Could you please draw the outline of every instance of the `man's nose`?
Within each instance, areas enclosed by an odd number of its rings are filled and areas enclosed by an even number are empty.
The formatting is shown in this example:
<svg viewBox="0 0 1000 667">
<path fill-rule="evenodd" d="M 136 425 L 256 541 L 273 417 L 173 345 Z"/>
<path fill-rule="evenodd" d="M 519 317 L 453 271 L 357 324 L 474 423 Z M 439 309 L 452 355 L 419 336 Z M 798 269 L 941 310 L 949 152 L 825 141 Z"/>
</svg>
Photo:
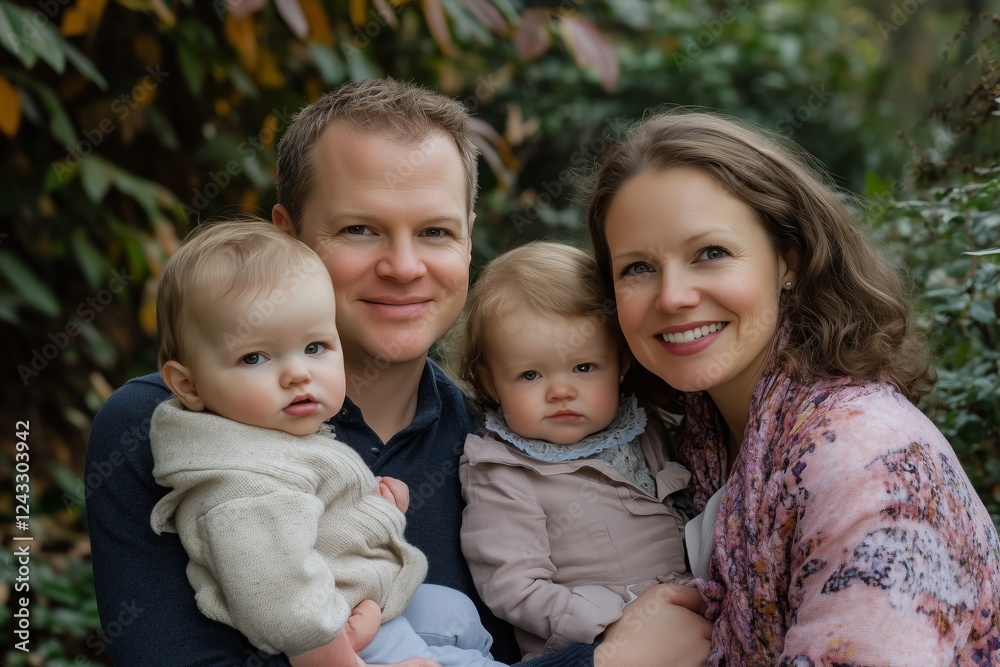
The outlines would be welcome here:
<svg viewBox="0 0 1000 667">
<path fill-rule="evenodd" d="M 405 239 L 394 239 L 386 247 L 376 266 L 376 272 L 379 277 L 402 283 L 408 283 L 418 279 L 426 274 L 426 267 L 419 248 L 412 238 Z"/>
</svg>

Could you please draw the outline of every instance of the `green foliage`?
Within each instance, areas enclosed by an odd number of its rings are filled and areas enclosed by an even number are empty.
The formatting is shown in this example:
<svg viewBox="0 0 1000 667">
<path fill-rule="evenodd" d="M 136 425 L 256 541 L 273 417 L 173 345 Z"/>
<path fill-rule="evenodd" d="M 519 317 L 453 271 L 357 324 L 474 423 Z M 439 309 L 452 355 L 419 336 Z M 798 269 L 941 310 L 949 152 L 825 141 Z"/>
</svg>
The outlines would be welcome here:
<svg viewBox="0 0 1000 667">
<path fill-rule="evenodd" d="M 934 189 L 917 198 L 889 203 L 880 226 L 896 258 L 909 269 L 915 286 L 917 306 L 933 341 L 939 380 L 922 406 L 951 443 L 996 522 L 1000 526 L 1000 247 L 1000 171 L 987 180 L 978 179 L 955 187 Z"/>
<path fill-rule="evenodd" d="M 34 564 L 36 654 L 45 665 L 106 663 L 107 651 L 97 630 L 81 506 L 59 500 L 79 497 L 81 457 L 91 418 L 113 386 L 156 367 L 153 298 L 162 263 L 197 221 L 238 211 L 268 216 L 274 201 L 274 146 L 295 111 L 339 83 L 387 75 L 436 88 L 461 100 L 477 118 L 478 141 L 484 156 L 475 238 L 475 266 L 512 245 L 544 236 L 583 244 L 579 182 L 619 129 L 651 107 L 675 103 L 719 109 L 792 136 L 823 161 L 845 186 L 858 190 L 866 172 L 894 177 L 906 159 L 895 133 L 926 137 L 926 69 L 937 65 L 936 38 L 958 30 L 964 17 L 927 7 L 897 26 L 877 3 L 716 0 L 698 3 L 681 0 L 261 0 L 197 2 L 190 0 L 47 1 L 20 5 L 0 0 L 0 219 L 10 222 L 0 233 L 0 318 L 6 353 L 3 411 L 8 423 L 27 418 L 44 428 L 32 448 L 32 460 L 63 460 L 70 468 L 36 468 L 40 545 Z M 888 205 L 883 232 L 911 267 L 943 355 L 940 386 L 927 407 L 954 443 L 992 511 L 998 513 L 996 307 L 995 259 L 960 252 L 996 246 L 996 183 Z M 936 59 L 920 68 L 898 68 L 905 44 Z M 26 664 L 24 656 L 10 651 L 7 664 Z M 0 630 L 9 634 L 9 616 L 0 611 Z M 7 582 L 12 563 L 0 561 Z"/>
</svg>

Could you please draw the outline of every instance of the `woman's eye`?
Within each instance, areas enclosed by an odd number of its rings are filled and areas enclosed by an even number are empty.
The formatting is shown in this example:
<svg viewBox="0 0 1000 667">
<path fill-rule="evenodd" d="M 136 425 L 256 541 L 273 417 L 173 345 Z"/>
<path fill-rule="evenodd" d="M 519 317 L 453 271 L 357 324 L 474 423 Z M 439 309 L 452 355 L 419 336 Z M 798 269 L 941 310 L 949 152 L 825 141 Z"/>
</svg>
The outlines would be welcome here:
<svg viewBox="0 0 1000 667">
<path fill-rule="evenodd" d="M 722 259 L 730 254 L 725 248 L 715 246 L 704 249 L 698 259 L 713 260 Z"/>
<path fill-rule="evenodd" d="M 594 369 L 594 365 L 590 363 L 581 363 L 574 367 L 575 372 L 583 373 L 587 373 Z"/>
<path fill-rule="evenodd" d="M 319 354 L 325 350 L 326 346 L 322 343 L 314 342 L 307 345 L 305 349 L 305 353 L 311 355 Z"/>
<path fill-rule="evenodd" d="M 533 370 L 528 370 L 530 371 L 526 371 L 520 375 L 521 378 L 528 381 L 532 381 L 538 379 L 540 376 L 538 372 Z"/>
<path fill-rule="evenodd" d="M 366 232 L 367 228 L 365 225 L 353 225 L 348 227 L 344 230 L 347 234 L 352 235 L 362 235 Z"/>
<path fill-rule="evenodd" d="M 653 272 L 652 266 L 644 262 L 633 262 L 633 263 L 626 265 L 621 271 L 619 275 L 623 277 L 639 275 Z"/>
<path fill-rule="evenodd" d="M 246 355 L 241 359 L 241 363 L 247 365 L 258 365 L 264 361 L 264 357 L 259 353 L 252 353 L 247 355 Z"/>
</svg>

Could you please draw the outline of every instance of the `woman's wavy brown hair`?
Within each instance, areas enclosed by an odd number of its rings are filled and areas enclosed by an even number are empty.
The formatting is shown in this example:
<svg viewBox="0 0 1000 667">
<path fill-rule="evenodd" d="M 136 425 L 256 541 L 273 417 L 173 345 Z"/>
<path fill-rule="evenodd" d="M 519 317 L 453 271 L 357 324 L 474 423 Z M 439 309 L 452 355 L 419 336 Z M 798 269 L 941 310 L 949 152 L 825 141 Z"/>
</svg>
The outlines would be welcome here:
<svg viewBox="0 0 1000 667">
<path fill-rule="evenodd" d="M 776 252 L 787 258 L 795 252 L 801 259 L 792 295 L 783 304 L 779 322 L 788 328 L 788 344 L 779 352 L 778 363 L 794 378 L 845 376 L 890 382 L 913 403 L 930 389 L 934 381 L 924 337 L 915 327 L 911 303 L 899 271 L 879 252 L 874 243 L 855 221 L 850 210 L 864 210 L 860 203 L 830 183 L 821 167 L 797 146 L 766 130 L 712 113 L 684 110 L 672 110 L 651 115 L 630 128 L 609 152 L 596 173 L 587 213 L 589 231 L 603 287 L 611 297 L 614 293 L 611 260 L 605 234 L 606 217 L 616 194 L 630 178 L 648 170 L 661 171 L 682 165 L 701 169 L 731 194 L 755 211 Z M 636 390 L 649 382 L 650 375 L 641 371 L 633 381 Z"/>
</svg>

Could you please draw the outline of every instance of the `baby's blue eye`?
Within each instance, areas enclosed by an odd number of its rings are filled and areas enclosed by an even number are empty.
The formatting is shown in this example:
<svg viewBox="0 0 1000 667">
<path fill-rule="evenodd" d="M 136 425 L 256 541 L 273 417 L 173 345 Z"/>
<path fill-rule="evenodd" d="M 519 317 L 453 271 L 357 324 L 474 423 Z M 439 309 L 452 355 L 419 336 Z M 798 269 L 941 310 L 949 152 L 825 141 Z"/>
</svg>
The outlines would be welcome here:
<svg viewBox="0 0 1000 667">
<path fill-rule="evenodd" d="M 257 365 L 263 362 L 264 358 L 260 353 L 252 353 L 245 356 L 241 359 L 241 363 L 248 365 Z"/>
<path fill-rule="evenodd" d="M 313 355 L 321 353 L 327 347 L 322 343 L 314 342 L 307 345 L 305 349 L 305 353 L 308 354 Z"/>
<path fill-rule="evenodd" d="M 538 372 L 533 370 L 528 370 L 521 374 L 521 378 L 528 381 L 532 381 L 539 378 L 540 376 Z"/>
</svg>

